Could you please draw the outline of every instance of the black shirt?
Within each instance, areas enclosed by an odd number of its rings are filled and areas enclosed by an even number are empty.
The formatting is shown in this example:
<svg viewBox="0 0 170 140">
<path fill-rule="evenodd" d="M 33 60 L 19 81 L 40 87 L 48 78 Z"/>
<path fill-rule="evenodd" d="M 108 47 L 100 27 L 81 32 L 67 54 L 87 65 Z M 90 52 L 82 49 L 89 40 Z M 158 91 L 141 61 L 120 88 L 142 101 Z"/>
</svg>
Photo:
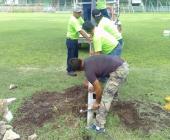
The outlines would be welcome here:
<svg viewBox="0 0 170 140">
<path fill-rule="evenodd" d="M 119 66 L 123 64 L 124 60 L 123 60 L 120 58 L 116 56 L 115 57 L 106 55 L 94 55 L 96 56 L 92 56 L 84 60 L 84 69 L 87 80 L 92 84 L 93 84 L 96 79 L 101 77 L 105 77 L 109 76 L 110 73 L 116 70 Z"/>
</svg>

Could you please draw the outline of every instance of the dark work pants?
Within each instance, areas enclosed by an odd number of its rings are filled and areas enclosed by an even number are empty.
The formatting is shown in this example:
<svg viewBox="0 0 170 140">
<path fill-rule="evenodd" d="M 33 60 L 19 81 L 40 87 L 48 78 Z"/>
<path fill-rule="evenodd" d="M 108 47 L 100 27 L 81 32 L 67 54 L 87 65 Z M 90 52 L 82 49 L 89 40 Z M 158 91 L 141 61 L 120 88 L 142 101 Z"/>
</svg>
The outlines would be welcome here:
<svg viewBox="0 0 170 140">
<path fill-rule="evenodd" d="M 123 48 L 123 42 L 124 44 L 123 39 L 119 39 L 118 41 L 122 48 Z"/>
<path fill-rule="evenodd" d="M 83 4 L 83 13 L 84 21 L 91 21 L 91 4 Z"/>
<path fill-rule="evenodd" d="M 67 72 L 69 72 L 73 71 L 70 65 L 69 64 L 69 60 L 72 58 L 78 58 L 78 40 L 77 39 L 73 40 L 72 39 L 68 39 L 66 40 L 67 52 Z"/>
<path fill-rule="evenodd" d="M 110 17 L 108 13 L 107 9 L 99 9 L 103 16 L 110 19 Z"/>
<path fill-rule="evenodd" d="M 121 56 L 122 51 L 122 47 L 120 43 L 118 43 L 118 45 L 107 55 L 116 56 Z"/>
</svg>

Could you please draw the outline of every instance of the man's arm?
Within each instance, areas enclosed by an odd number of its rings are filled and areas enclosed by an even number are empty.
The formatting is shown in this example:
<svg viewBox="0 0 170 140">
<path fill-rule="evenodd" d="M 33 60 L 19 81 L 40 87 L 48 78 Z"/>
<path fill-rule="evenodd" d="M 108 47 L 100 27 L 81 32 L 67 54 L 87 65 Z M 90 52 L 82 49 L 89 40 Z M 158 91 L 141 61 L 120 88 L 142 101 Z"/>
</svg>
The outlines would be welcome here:
<svg viewBox="0 0 170 140">
<path fill-rule="evenodd" d="M 97 51 L 99 52 L 94 52 L 93 55 L 100 55 L 101 53 L 101 51 Z"/>
<path fill-rule="evenodd" d="M 93 109 L 98 109 L 99 108 L 102 96 L 102 88 L 99 81 L 98 82 L 97 78 L 93 84 L 94 90 L 96 94 L 96 101 L 93 105 Z"/>
<path fill-rule="evenodd" d="M 90 56 L 96 55 L 100 55 L 102 53 L 100 51 L 98 52 L 91 51 L 90 54 Z"/>
<path fill-rule="evenodd" d="M 92 41 L 92 40 L 88 35 L 82 28 L 79 32 L 82 36 L 86 38 L 89 43 L 93 42 Z"/>
</svg>

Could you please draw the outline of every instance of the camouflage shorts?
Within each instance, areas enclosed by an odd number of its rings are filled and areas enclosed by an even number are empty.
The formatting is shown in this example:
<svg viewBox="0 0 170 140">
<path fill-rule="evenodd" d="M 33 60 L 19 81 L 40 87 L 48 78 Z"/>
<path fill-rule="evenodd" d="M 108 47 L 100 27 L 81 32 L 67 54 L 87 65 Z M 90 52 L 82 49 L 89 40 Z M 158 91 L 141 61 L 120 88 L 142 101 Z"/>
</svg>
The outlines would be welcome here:
<svg viewBox="0 0 170 140">
<path fill-rule="evenodd" d="M 110 78 L 108 80 L 104 88 L 102 97 L 99 110 L 98 111 L 96 117 L 96 125 L 100 127 L 104 127 L 104 125 L 106 122 L 106 117 L 108 112 L 110 108 L 110 106 L 115 94 L 118 90 L 118 89 L 123 82 L 126 78 L 128 74 L 129 70 L 128 65 L 125 61 L 121 66 L 117 68 L 118 69 L 110 74 Z"/>
<path fill-rule="evenodd" d="M 118 69 L 110 74 L 110 77 L 107 82 L 104 88 L 102 97 L 102 101 L 106 102 L 108 101 L 110 102 L 113 98 L 115 94 L 118 90 L 121 85 L 126 78 L 129 72 L 128 64 L 125 62 L 119 67 L 118 68 Z"/>
</svg>

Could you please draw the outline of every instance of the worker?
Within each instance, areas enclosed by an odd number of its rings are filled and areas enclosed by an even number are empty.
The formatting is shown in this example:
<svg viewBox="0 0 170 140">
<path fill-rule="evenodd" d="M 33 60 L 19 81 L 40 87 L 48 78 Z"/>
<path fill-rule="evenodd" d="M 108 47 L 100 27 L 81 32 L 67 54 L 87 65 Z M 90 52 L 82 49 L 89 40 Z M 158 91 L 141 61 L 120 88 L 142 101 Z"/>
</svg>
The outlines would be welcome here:
<svg viewBox="0 0 170 140">
<path fill-rule="evenodd" d="M 96 9 L 100 10 L 100 11 L 104 17 L 111 19 L 110 18 L 110 17 L 107 11 L 106 0 L 96 0 Z"/>
<path fill-rule="evenodd" d="M 80 34 L 84 37 L 90 42 L 91 40 L 87 34 L 82 28 L 82 23 L 83 25 L 84 21 L 81 16 L 82 10 L 80 6 L 78 5 L 76 5 L 73 10 L 73 14 L 70 18 L 68 25 L 67 32 L 66 42 L 67 48 L 67 74 L 70 76 L 74 76 L 78 75 L 75 73 L 74 72 L 70 66 L 68 62 L 72 58 L 78 57 L 78 45 L 79 47 L 78 42 L 79 34 Z"/>
<path fill-rule="evenodd" d="M 122 84 L 123 82 L 126 78 L 128 74 L 129 70 L 127 62 L 126 62 L 119 57 L 117 56 L 111 57 L 113 56 L 103 55 L 95 55 L 90 57 L 83 60 L 76 58 L 71 58 L 69 62 L 72 68 L 76 71 L 81 71 L 83 70 L 88 81 L 93 85 L 93 89 L 96 94 L 96 100 L 93 105 L 91 109 L 98 110 L 96 115 L 95 122 L 94 124 L 91 124 L 89 128 L 94 130 L 97 132 L 104 132 L 105 130 L 106 117 L 110 108 L 111 103 L 113 100 L 119 88 Z M 103 90 L 99 79 L 101 77 L 107 77 L 105 76 L 110 76 Z"/>
<path fill-rule="evenodd" d="M 91 5 L 91 0 L 82 0 L 83 4 L 82 2 L 83 6 L 83 13 L 84 21 L 91 21 L 91 7 L 92 3 Z"/>
<path fill-rule="evenodd" d="M 88 33 L 91 35 L 94 49 L 94 52 L 92 52 L 92 55 L 101 54 L 103 54 L 115 56 L 115 55 L 120 56 L 121 52 L 121 46 L 115 37 L 107 32 L 101 28 L 100 27 L 96 27 L 90 22 L 85 22 L 83 25 L 83 29 Z"/>
<path fill-rule="evenodd" d="M 118 30 L 117 26 L 109 19 L 105 17 L 103 17 L 101 13 L 98 9 L 94 9 L 92 12 L 92 15 L 95 20 L 97 24 L 97 26 L 101 28 L 115 37 L 118 41 L 120 45 L 121 50 L 119 51 L 122 51 L 123 43 L 123 39 L 121 34 Z M 120 53 L 121 55 L 121 52 Z"/>
</svg>

